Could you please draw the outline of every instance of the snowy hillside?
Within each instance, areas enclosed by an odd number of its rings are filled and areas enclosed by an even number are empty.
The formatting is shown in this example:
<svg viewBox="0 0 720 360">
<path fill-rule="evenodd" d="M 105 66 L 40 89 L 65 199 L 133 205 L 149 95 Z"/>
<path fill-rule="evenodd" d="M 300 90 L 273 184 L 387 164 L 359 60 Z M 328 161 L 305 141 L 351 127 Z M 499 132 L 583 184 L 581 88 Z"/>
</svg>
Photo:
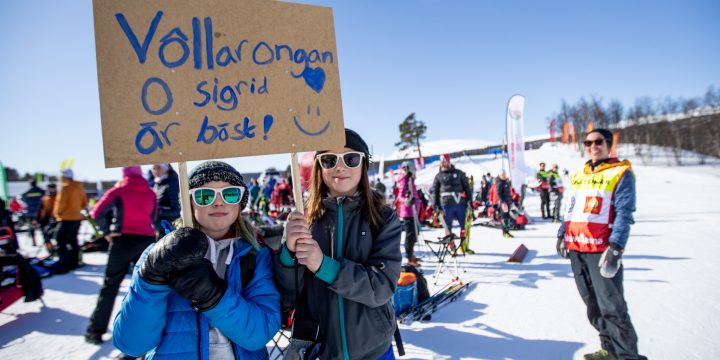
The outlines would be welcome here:
<svg viewBox="0 0 720 360">
<path fill-rule="evenodd" d="M 493 145 L 497 145 L 497 142 L 473 139 L 453 139 L 451 140 L 443 140 L 429 141 L 421 143 L 421 149 L 423 156 L 439 155 L 445 153 L 449 153 L 472 149 L 478 149 Z M 416 148 L 412 148 L 402 151 L 395 151 L 390 155 L 385 157 L 386 160 L 393 159 L 413 158 L 418 156 Z"/>
<path fill-rule="evenodd" d="M 638 207 L 623 262 L 625 267 L 625 292 L 631 316 L 639 337 L 639 351 L 651 359 L 720 359 L 720 343 L 716 340 L 720 330 L 720 288 L 718 284 L 720 243 L 713 227 L 720 219 L 720 164 L 717 159 L 705 159 L 706 165 L 670 166 L 672 154 L 661 149 L 654 149 L 653 165 L 643 165 L 641 159 L 632 157 L 633 147 L 620 148 L 620 157 L 631 159 L 637 177 Z M 516 231 L 514 239 L 503 239 L 500 230 L 479 226 L 472 228 L 471 247 L 478 253 L 459 259 L 465 270 L 460 277 L 472 284 L 464 296 L 434 314 L 432 321 L 400 326 L 407 354 L 403 359 L 582 359 L 582 354 L 599 349 L 597 334 L 585 318 L 585 307 L 577 292 L 568 261 L 555 255 L 555 235 L 558 225 L 537 220 L 524 231 Z M 16 303 L 0 313 L 0 359 L 103 359 L 117 355 L 107 334 L 103 346 L 88 345 L 82 339 L 102 281 L 105 255 L 94 253 L 84 255 L 88 265 L 69 274 L 46 278 L 44 302 Z M 541 160 L 573 171 L 585 161 L 568 147 L 548 145 L 525 154 L 529 174 L 533 174 Z M 456 166 L 475 176 L 490 172 L 496 175 L 502 167 L 501 160 L 490 155 L 455 160 Z M 431 285 L 436 264 L 428 249 L 418 244 L 415 251 L 424 256 L 423 269 Z M 524 244 L 531 250 L 523 263 L 516 264 L 505 262 L 519 244 Z M 526 200 L 526 209 L 531 216 L 539 216 L 539 198 L 531 192 Z M 438 168 L 429 168 L 418 172 L 418 184 L 429 185 Z M 439 237 L 441 230 L 422 231 L 421 238 Z M 685 154 L 686 165 L 700 160 L 696 155 Z M 431 291 L 449 281 L 445 275 Z M 118 302 L 128 289 L 125 279 Z"/>
</svg>

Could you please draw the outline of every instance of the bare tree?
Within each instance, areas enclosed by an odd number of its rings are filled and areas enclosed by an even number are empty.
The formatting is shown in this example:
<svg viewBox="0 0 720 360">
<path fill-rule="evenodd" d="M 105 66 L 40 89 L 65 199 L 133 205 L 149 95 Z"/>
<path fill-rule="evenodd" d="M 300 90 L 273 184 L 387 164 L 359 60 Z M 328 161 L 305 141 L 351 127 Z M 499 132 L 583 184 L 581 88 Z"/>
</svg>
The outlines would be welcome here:
<svg viewBox="0 0 720 360">
<path fill-rule="evenodd" d="M 609 124 L 609 118 L 607 112 L 604 107 L 602 99 L 594 95 L 592 95 L 590 103 L 591 111 L 591 121 L 593 121 L 594 127 L 598 127 L 607 128 Z"/>
<path fill-rule="evenodd" d="M 607 110 L 609 124 L 608 125 L 612 127 L 618 125 L 623 119 L 623 111 L 624 111 L 622 103 L 616 99 L 612 99 L 608 105 Z"/>
<path fill-rule="evenodd" d="M 715 108 L 720 107 L 720 88 L 716 89 L 713 85 L 709 86 L 704 96 L 704 105 L 707 106 Z"/>
<path fill-rule="evenodd" d="M 688 115 L 692 116 L 694 111 L 700 107 L 700 103 L 699 99 L 691 98 L 686 100 L 682 100 L 681 104 L 681 108 L 682 112 Z"/>
<path fill-rule="evenodd" d="M 673 114 L 678 112 L 680 108 L 679 102 L 671 97 L 668 96 L 663 99 L 658 101 L 658 108 L 660 114 L 666 115 Z"/>
</svg>

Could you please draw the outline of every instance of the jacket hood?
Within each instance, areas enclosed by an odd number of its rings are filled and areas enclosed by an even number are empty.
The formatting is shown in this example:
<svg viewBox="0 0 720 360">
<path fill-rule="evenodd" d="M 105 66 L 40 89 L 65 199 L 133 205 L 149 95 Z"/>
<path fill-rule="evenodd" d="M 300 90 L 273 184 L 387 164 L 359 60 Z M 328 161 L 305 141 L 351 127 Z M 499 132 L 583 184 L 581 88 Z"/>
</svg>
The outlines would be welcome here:
<svg viewBox="0 0 720 360">
<path fill-rule="evenodd" d="M 143 175 L 130 175 L 124 177 L 122 183 L 123 186 L 127 186 L 134 191 L 139 191 L 150 190 L 149 184 L 146 179 L 141 176 Z"/>
</svg>

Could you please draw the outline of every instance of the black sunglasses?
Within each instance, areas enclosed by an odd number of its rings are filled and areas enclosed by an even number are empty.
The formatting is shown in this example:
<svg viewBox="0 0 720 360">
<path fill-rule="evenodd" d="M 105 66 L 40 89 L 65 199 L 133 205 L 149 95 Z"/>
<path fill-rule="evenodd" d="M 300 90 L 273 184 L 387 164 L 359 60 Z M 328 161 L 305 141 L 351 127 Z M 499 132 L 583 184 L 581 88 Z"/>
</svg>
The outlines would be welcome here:
<svg viewBox="0 0 720 360">
<path fill-rule="evenodd" d="M 331 153 L 325 153 L 317 155 L 316 157 L 319 162 L 321 167 L 327 170 L 332 169 L 336 167 L 338 163 L 338 159 L 341 158 L 347 168 L 354 168 L 358 167 L 362 162 L 362 158 L 366 155 L 361 152 L 347 152 L 339 154 Z"/>
<path fill-rule="evenodd" d="M 593 143 L 598 146 L 602 145 L 605 141 L 604 137 L 599 139 L 593 140 L 585 140 L 583 143 L 585 147 L 589 147 L 592 146 Z"/>
</svg>

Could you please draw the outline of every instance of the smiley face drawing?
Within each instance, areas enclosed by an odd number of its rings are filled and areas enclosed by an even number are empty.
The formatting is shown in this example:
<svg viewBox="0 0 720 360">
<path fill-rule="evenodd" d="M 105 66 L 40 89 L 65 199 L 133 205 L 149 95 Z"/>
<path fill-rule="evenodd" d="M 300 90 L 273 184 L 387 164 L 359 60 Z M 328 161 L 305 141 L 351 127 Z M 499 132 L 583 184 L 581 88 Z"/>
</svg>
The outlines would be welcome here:
<svg viewBox="0 0 720 360">
<path fill-rule="evenodd" d="M 302 126 L 298 120 L 297 116 L 293 115 L 293 120 L 295 125 L 299 131 L 306 135 L 311 136 L 317 136 L 322 134 L 328 129 L 330 125 L 329 119 L 322 128 L 316 131 L 311 131 Z M 308 105 L 307 110 L 308 118 L 312 118 L 312 112 L 311 105 Z M 316 106 L 316 114 L 318 118 L 321 116 L 320 110 L 320 106 Z"/>
</svg>

